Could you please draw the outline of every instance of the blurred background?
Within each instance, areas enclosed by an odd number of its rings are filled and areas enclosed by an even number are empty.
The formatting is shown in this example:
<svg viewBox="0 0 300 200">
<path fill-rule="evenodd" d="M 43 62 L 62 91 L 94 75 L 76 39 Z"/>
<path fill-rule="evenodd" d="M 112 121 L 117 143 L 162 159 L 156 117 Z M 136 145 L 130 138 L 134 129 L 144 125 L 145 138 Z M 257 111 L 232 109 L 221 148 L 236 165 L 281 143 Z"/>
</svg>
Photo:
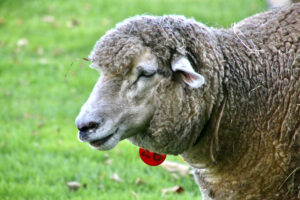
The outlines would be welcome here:
<svg viewBox="0 0 300 200">
<path fill-rule="evenodd" d="M 87 144 L 80 143 L 77 138 L 77 132 L 74 122 L 81 106 L 85 101 L 99 76 L 97 72 L 89 68 L 88 63 L 81 58 L 87 57 L 96 41 L 108 30 L 114 27 L 116 23 L 128 17 L 140 14 L 162 15 L 167 14 L 177 14 L 192 17 L 208 26 L 221 27 L 228 27 L 246 17 L 267 9 L 267 3 L 263 0 L 114 0 L 88 0 L 84 1 L 48 0 L 0 0 L 0 199 L 143 199 L 201 199 L 198 187 L 189 174 L 183 176 L 177 173 L 169 173 L 161 167 L 150 167 L 141 162 L 138 155 L 138 148 L 126 141 L 121 142 L 115 149 L 107 152 L 102 152 L 91 149 Z M 183 191 L 162 192 L 163 189 L 180 185 Z M 168 156 L 168 160 L 184 164 L 180 157 Z"/>
</svg>

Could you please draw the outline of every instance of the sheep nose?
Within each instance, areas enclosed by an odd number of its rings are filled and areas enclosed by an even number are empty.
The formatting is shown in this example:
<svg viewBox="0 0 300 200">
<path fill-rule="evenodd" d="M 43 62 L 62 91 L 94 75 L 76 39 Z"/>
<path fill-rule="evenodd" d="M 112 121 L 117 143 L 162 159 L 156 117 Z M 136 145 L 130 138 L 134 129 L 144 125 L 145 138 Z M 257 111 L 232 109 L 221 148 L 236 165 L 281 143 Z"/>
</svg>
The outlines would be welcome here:
<svg viewBox="0 0 300 200">
<path fill-rule="evenodd" d="M 99 123 L 97 122 L 91 121 L 93 122 L 89 122 L 86 124 L 77 125 L 78 130 L 81 132 L 88 132 L 89 130 L 96 129 L 99 127 Z"/>
<path fill-rule="evenodd" d="M 85 141 L 88 140 L 90 135 L 94 133 L 96 129 L 100 126 L 100 122 L 92 121 L 85 123 L 80 122 L 82 123 L 76 123 L 77 127 L 79 131 L 78 136 L 81 141 Z"/>
</svg>

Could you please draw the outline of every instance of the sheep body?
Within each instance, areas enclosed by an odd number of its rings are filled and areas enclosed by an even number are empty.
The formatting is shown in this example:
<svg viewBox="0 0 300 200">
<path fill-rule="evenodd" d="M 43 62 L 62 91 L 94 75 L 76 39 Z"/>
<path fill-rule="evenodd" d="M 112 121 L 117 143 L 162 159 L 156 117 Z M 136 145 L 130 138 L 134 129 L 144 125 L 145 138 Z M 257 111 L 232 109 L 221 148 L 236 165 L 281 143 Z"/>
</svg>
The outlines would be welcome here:
<svg viewBox="0 0 300 200">
<path fill-rule="evenodd" d="M 156 57 L 159 68 L 158 73 L 162 78 L 149 95 L 154 96 L 146 103 L 155 105 L 153 113 L 146 123 L 137 129 L 135 134 L 131 133 L 125 136 L 134 144 L 153 151 L 177 155 L 181 154 L 186 161 L 195 168 L 195 178 L 200 187 L 203 199 L 297 199 L 300 183 L 300 71 L 300 4 L 295 4 L 288 7 L 259 14 L 242 21 L 228 29 L 220 29 L 210 28 L 193 20 L 178 16 L 155 17 L 151 16 L 138 16 L 124 21 L 111 30 L 97 42 L 89 58 L 96 65 L 104 67 L 106 76 L 123 78 L 111 78 L 112 88 L 109 94 L 120 93 L 116 98 L 124 97 L 121 82 L 132 69 L 133 60 L 146 48 Z M 205 77 L 205 85 L 198 89 L 194 89 L 181 82 L 177 82 L 178 78 L 170 67 L 173 54 L 185 55 L 191 63 L 196 72 Z M 139 101 L 134 100 L 123 104 L 129 105 Z M 105 90 L 101 90 L 106 99 Z"/>
<path fill-rule="evenodd" d="M 219 41 L 224 58 L 224 77 L 223 82 L 226 94 L 226 104 L 223 112 L 218 134 L 214 139 L 203 138 L 197 145 L 182 155 L 191 163 L 205 165 L 206 170 L 196 170 L 195 176 L 201 188 L 204 199 L 296 199 L 299 191 L 300 179 L 299 169 L 300 165 L 300 110 L 299 106 L 300 98 L 300 63 L 299 39 L 300 35 L 300 6 L 298 4 L 288 8 L 259 14 L 246 19 L 226 30 L 216 30 L 216 34 Z M 196 157 L 198 150 L 210 152 L 210 156 Z M 201 134 L 214 132 L 215 128 L 213 123 Z M 218 163 L 209 163 L 209 157 Z"/>
</svg>

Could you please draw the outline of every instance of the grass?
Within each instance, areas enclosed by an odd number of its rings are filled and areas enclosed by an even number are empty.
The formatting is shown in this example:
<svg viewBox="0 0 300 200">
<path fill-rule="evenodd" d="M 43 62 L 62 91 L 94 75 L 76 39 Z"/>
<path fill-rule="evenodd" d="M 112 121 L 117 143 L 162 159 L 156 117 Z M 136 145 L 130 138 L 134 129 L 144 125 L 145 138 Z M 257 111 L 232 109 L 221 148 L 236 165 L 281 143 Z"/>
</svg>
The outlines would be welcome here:
<svg viewBox="0 0 300 200">
<path fill-rule="evenodd" d="M 0 199 L 103 199 L 134 199 L 133 191 L 137 194 L 140 199 L 201 199 L 197 186 L 189 176 L 176 178 L 159 167 L 148 167 L 138 159 L 138 148 L 125 141 L 121 142 L 115 149 L 108 152 L 101 152 L 93 150 L 77 140 L 77 131 L 74 124 L 74 120 L 81 106 L 87 98 L 98 77 L 98 73 L 88 68 L 88 64 L 81 59 L 89 54 L 96 40 L 118 22 L 130 16 L 141 14 L 151 14 L 155 15 L 170 14 L 179 14 L 194 18 L 210 26 L 226 27 L 248 16 L 265 9 L 265 3 L 261 0 L 245 0 L 241 1 L 231 0 L 154 0 L 150 1 L 142 0 L 107 0 L 71 1 L 55 0 L 51 1 L 41 0 L 0 0 Z M 160 189 L 180 185 L 186 190 L 183 194 L 169 194 L 162 196 Z M 77 191 L 69 191 L 65 183 L 70 181 L 76 181 L 88 186 Z M 116 182 L 110 178 L 115 172 L 123 179 L 123 183 Z M 137 178 L 141 178 L 144 184 L 138 185 L 134 184 Z M 177 157 L 168 156 L 169 160 L 181 162 Z M 112 159 L 112 164 L 107 164 L 108 157 Z M 97 188 L 100 183 L 104 188 Z"/>
</svg>

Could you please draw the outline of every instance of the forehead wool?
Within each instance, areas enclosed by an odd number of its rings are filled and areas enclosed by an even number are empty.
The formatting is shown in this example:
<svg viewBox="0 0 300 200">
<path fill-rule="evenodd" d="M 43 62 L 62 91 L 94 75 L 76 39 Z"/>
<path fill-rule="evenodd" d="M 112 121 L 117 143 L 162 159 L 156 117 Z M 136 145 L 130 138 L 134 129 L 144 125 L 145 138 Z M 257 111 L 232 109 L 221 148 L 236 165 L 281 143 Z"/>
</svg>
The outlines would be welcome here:
<svg viewBox="0 0 300 200">
<path fill-rule="evenodd" d="M 164 67 L 169 66 L 172 54 L 176 52 L 182 54 L 186 54 L 188 48 L 188 53 L 192 52 L 198 44 L 199 36 L 207 27 L 191 19 L 187 20 L 186 18 L 179 16 L 165 16 L 161 17 L 145 16 L 138 16 L 136 17 L 130 18 L 118 24 L 115 29 L 108 31 L 96 44 L 89 57 L 92 62 L 97 64 L 105 70 L 111 73 L 126 73 L 130 68 L 133 58 L 145 50 L 145 47 L 149 47 L 154 55 L 158 58 L 158 62 L 162 63 Z"/>
<path fill-rule="evenodd" d="M 131 63 L 136 56 L 144 49 L 140 41 L 136 38 L 127 36 L 119 33 L 115 30 L 108 33 L 99 40 L 96 44 L 94 48 L 89 57 L 90 61 L 93 63 L 95 63 L 105 71 L 114 74 L 119 74 L 127 72 L 130 69 Z"/>
</svg>

